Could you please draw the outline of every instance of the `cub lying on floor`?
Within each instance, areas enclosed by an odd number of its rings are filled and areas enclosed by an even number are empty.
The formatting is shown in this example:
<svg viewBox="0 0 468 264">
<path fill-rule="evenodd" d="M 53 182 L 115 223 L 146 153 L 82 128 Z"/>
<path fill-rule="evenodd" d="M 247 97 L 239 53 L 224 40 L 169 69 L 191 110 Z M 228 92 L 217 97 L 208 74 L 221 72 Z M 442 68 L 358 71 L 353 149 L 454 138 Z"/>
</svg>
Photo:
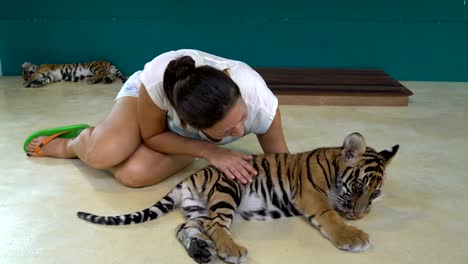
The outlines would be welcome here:
<svg viewBox="0 0 468 264">
<path fill-rule="evenodd" d="M 354 251 L 362 251 L 370 248 L 370 238 L 366 233 L 344 222 L 339 214 L 350 219 L 361 218 L 369 212 L 373 200 L 380 195 L 385 173 L 385 168 L 398 149 L 398 145 L 393 146 L 391 150 L 378 152 L 366 146 L 364 139 L 359 133 L 353 133 L 346 137 L 342 147 L 321 148 L 308 152 L 293 154 L 268 154 L 254 156 L 252 164 L 258 173 L 250 184 L 245 185 L 231 180 L 213 166 L 207 166 L 184 180 L 153 206 L 138 212 L 120 216 L 110 216 L 104 217 L 78 211 L 78 217 L 93 223 L 108 225 L 124 225 L 144 222 L 155 219 L 173 210 L 176 205 L 180 205 L 188 221 L 177 228 L 177 237 L 197 263 L 209 263 L 217 256 L 229 263 L 241 263 L 247 258 L 247 249 L 236 243 L 230 235 L 229 229 L 235 212 L 248 220 L 264 220 L 301 215 L 314 226 L 339 249 Z"/>
<path fill-rule="evenodd" d="M 38 66 L 28 62 L 23 63 L 22 68 L 22 76 L 24 80 L 24 86 L 34 88 L 41 87 L 49 83 L 61 81 L 71 81 L 75 82 L 86 79 L 89 84 L 93 84 L 101 82 L 106 83 L 111 83 L 118 78 L 125 82 L 127 79 L 116 67 L 109 62 L 105 61 L 92 61 L 92 62 L 69 64 L 43 64 Z"/>
</svg>

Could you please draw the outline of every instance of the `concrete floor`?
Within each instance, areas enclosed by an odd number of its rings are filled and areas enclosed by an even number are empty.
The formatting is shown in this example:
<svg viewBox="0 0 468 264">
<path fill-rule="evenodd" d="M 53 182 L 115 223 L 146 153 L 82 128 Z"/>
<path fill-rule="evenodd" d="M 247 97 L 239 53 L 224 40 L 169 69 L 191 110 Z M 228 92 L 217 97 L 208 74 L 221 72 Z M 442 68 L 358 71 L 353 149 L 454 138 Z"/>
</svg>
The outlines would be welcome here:
<svg viewBox="0 0 468 264">
<path fill-rule="evenodd" d="M 318 147 L 340 145 L 348 132 L 359 131 L 365 136 L 369 145 L 379 150 L 400 143 L 400 151 L 388 169 L 388 179 L 384 188 L 384 196 L 374 207 L 368 216 L 352 223 L 371 234 L 374 246 L 366 253 L 349 253 L 338 250 L 302 219 L 294 218 L 265 223 L 238 221 L 233 224 L 232 232 L 235 239 L 249 249 L 249 263 L 468 263 L 468 191 L 467 154 L 468 146 L 468 83 L 403 82 L 415 94 L 411 99 L 409 107 L 392 108 L 376 107 L 331 107 L 281 106 L 285 134 L 291 152 L 304 151 Z M 199 159 L 190 167 L 156 186 L 139 189 L 126 188 L 118 184 L 108 173 L 89 168 L 78 160 L 66 160 L 47 158 L 28 158 L 22 150 L 23 139 L 33 131 L 49 127 L 79 123 L 96 124 L 109 110 L 121 83 L 91 86 L 78 83 L 55 83 L 39 89 L 24 89 L 20 77 L 2 77 L 0 81 L 0 146 L 3 156 L 0 163 L 0 263 L 194 263 L 175 237 L 175 227 L 183 221 L 182 213 L 176 211 L 158 220 L 134 226 L 108 227 L 88 224 L 76 218 L 75 212 L 80 210 L 103 214 L 121 214 L 144 208 L 160 198 L 188 173 L 207 164 Z M 246 152 L 259 153 L 261 149 L 254 136 L 249 136 L 229 146 Z"/>
</svg>

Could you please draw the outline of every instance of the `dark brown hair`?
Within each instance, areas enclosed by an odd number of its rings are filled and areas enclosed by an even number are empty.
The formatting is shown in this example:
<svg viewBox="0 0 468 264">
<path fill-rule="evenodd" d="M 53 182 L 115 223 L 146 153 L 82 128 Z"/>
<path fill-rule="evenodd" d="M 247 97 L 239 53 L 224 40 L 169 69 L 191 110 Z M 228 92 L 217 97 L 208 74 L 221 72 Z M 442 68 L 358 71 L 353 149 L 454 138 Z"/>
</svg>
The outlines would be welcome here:
<svg viewBox="0 0 468 264">
<path fill-rule="evenodd" d="M 163 85 L 166 96 L 183 122 L 197 129 L 204 129 L 209 128 L 221 120 L 232 107 L 240 96 L 240 92 L 238 87 L 230 77 L 222 71 L 209 66 L 205 66 L 195 67 L 195 61 L 189 56 L 184 56 L 171 61 L 168 65 L 164 73 Z"/>
</svg>

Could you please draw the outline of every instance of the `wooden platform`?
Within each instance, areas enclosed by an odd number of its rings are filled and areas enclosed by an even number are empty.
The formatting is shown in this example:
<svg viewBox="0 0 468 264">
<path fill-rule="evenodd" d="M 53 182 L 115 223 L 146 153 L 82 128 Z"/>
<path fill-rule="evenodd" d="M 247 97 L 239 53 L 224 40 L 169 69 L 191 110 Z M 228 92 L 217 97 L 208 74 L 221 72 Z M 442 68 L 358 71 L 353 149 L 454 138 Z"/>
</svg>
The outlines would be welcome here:
<svg viewBox="0 0 468 264">
<path fill-rule="evenodd" d="M 324 69 L 302 68 L 256 68 L 255 70 L 263 77 L 271 90 L 279 98 L 280 104 L 293 105 L 327 105 L 350 106 L 408 106 L 408 99 L 413 93 L 403 85 L 381 70 L 365 69 Z"/>
</svg>

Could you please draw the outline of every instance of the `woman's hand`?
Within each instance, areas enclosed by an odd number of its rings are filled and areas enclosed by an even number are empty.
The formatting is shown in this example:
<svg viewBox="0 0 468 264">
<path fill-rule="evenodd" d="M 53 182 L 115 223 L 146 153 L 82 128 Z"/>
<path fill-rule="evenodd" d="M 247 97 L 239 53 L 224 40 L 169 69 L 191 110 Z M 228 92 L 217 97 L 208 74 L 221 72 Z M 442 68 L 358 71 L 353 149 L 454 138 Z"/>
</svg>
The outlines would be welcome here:
<svg viewBox="0 0 468 264">
<path fill-rule="evenodd" d="M 231 179 L 236 179 L 242 183 L 245 184 L 252 182 L 252 177 L 257 174 L 254 168 L 250 165 L 249 161 L 252 160 L 252 156 L 243 154 L 242 153 L 219 147 L 217 147 L 207 155 L 205 155 L 209 162 L 223 172 L 227 176 Z"/>
</svg>

